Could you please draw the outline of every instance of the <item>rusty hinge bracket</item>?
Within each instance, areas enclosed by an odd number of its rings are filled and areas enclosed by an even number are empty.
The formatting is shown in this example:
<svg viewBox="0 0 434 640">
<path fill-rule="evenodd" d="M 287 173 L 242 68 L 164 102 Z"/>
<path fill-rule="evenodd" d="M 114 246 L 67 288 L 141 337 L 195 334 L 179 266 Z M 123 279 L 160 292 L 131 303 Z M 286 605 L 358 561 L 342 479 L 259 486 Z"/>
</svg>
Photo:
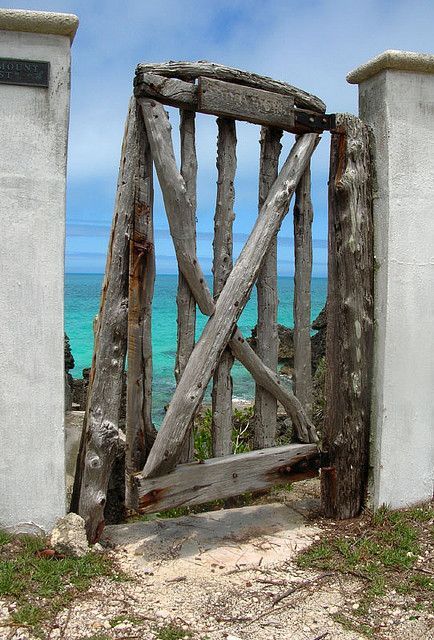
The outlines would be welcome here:
<svg viewBox="0 0 434 640">
<path fill-rule="evenodd" d="M 296 109 L 294 112 L 295 124 L 306 129 L 306 131 L 319 132 L 326 130 L 333 130 L 335 127 L 335 114 L 323 114 L 300 109 Z"/>
</svg>

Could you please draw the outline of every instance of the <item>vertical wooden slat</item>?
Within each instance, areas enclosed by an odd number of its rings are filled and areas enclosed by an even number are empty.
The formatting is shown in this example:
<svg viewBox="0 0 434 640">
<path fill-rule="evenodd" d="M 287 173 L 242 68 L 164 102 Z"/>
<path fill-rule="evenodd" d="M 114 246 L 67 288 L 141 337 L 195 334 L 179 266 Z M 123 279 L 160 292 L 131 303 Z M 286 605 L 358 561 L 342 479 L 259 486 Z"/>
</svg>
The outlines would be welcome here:
<svg viewBox="0 0 434 640">
<path fill-rule="evenodd" d="M 150 148 L 140 110 L 136 106 L 137 154 L 137 165 L 134 180 L 134 216 L 130 244 L 129 269 L 128 337 L 127 406 L 126 435 L 126 504 L 130 503 L 129 481 L 131 474 L 142 469 L 155 438 L 156 432 L 152 423 L 152 353 L 151 330 L 152 304 L 155 276 L 155 256 L 153 226 L 153 166 Z"/>
<path fill-rule="evenodd" d="M 125 130 L 117 188 L 115 209 L 100 308 L 86 414 L 86 432 L 84 446 L 81 456 L 82 466 L 78 471 L 82 473 L 81 482 L 76 483 L 80 488 L 77 512 L 85 519 L 88 539 L 92 542 L 98 539 L 104 525 L 104 513 L 108 484 L 119 436 L 119 422 L 123 375 L 127 344 L 128 279 L 130 230 L 134 213 L 134 174 L 137 166 L 136 121 L 135 100 L 131 99 Z"/>
<path fill-rule="evenodd" d="M 329 186 L 329 250 L 327 314 L 326 389 L 327 403 L 323 449 L 328 453 L 330 465 L 322 470 L 321 478 L 323 506 L 326 516 L 340 519 L 356 517 L 364 504 L 367 482 L 369 429 L 370 425 L 370 388 L 373 340 L 373 247 L 372 184 L 368 127 L 353 115 L 337 114 L 336 119 L 336 130 L 332 135 Z"/>
<path fill-rule="evenodd" d="M 197 160 L 195 144 L 195 112 L 180 109 L 181 174 L 184 179 L 188 198 L 192 206 L 184 212 L 183 224 L 185 229 L 193 239 L 194 245 L 194 251 L 196 251 L 196 206 Z M 179 271 L 178 281 L 177 302 L 177 350 L 175 368 L 175 377 L 178 384 L 195 344 L 196 303 L 184 275 Z M 186 435 L 185 442 L 179 459 L 179 463 L 188 462 L 193 459 L 194 450 L 192 424 Z"/>
<path fill-rule="evenodd" d="M 234 186 L 236 167 L 236 129 L 234 119 L 218 118 L 217 167 L 218 171 L 216 205 L 214 223 L 214 234 L 213 287 L 214 299 L 218 297 L 224 286 L 233 265 L 233 223 L 235 216 L 233 209 L 235 195 Z M 218 457 L 232 453 L 232 385 L 231 370 L 233 363 L 233 356 L 231 350 L 226 348 L 215 371 L 213 379 L 212 402 L 212 428 L 213 456 Z"/>
<path fill-rule="evenodd" d="M 295 263 L 293 308 L 294 322 L 294 392 L 308 416 L 312 417 L 312 380 L 310 332 L 311 326 L 311 285 L 312 263 L 312 233 L 313 211 L 311 196 L 311 173 L 309 164 L 297 187 L 294 211 L 294 251 Z"/>
<path fill-rule="evenodd" d="M 277 310 L 278 306 L 277 273 L 277 238 L 274 238 L 266 255 L 257 282 L 257 298 L 258 312 L 257 335 L 257 354 L 265 364 L 273 371 L 277 371 L 278 356 Z M 261 143 L 259 178 L 259 211 L 265 201 L 270 189 L 278 174 L 278 163 L 281 150 L 280 140 L 283 132 L 278 129 L 267 127 L 261 127 Z M 260 449 L 275 445 L 277 414 L 277 402 L 274 396 L 262 387 L 256 385 L 255 397 L 254 448 Z"/>
<path fill-rule="evenodd" d="M 159 474 L 171 470 L 176 462 L 188 427 L 202 400 L 208 383 L 218 363 L 234 332 L 238 320 L 246 304 L 270 243 L 276 235 L 287 212 L 292 195 L 319 140 L 319 136 L 315 134 L 305 134 L 297 140 L 281 170 L 267 198 L 244 247 L 237 260 L 216 303 L 214 312 L 206 324 L 200 338 L 196 344 L 173 396 L 158 434 L 142 473 L 143 477 L 154 477 Z"/>
</svg>

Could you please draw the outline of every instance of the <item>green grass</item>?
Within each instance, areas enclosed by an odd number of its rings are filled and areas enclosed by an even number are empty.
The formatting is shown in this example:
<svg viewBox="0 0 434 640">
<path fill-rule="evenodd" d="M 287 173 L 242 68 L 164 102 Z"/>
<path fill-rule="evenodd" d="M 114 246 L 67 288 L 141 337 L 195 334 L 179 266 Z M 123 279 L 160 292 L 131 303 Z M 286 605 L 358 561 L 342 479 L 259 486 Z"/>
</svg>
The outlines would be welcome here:
<svg viewBox="0 0 434 640">
<path fill-rule="evenodd" d="M 170 624 L 162 628 L 155 629 L 156 637 L 159 640 L 181 640 L 186 637 L 191 638 L 192 636 L 191 632 L 186 631 L 175 625 Z"/>
<path fill-rule="evenodd" d="M 45 608 L 27 603 L 22 605 L 13 613 L 11 617 L 14 623 L 25 626 L 35 626 L 46 618 Z"/>
<path fill-rule="evenodd" d="M 244 409 L 234 409 L 233 414 L 232 447 L 232 453 L 244 453 L 252 450 L 253 430 L 253 407 L 248 407 Z M 194 426 L 194 451 L 195 459 L 203 461 L 212 457 L 212 411 L 208 408 L 196 418 Z"/>
<path fill-rule="evenodd" d="M 8 542 L 0 544 L 0 596 L 17 602 L 17 609 L 10 616 L 14 623 L 31 627 L 37 631 L 41 624 L 50 620 L 78 594 L 87 590 L 95 578 L 107 576 L 114 580 L 122 579 L 123 575 L 116 571 L 107 555 L 90 553 L 81 558 L 66 558 L 46 557 L 40 553 L 48 546 L 45 538 L 25 536 L 15 537 L 9 536 Z M 5 540 L 5 536 L 1 533 L 0 540 Z"/>
<path fill-rule="evenodd" d="M 339 614 L 332 614 L 333 619 L 341 625 L 346 630 L 364 634 L 368 638 L 374 638 L 374 630 L 367 624 L 361 624 L 352 620 L 348 617 L 343 614 L 337 613 Z"/>
<path fill-rule="evenodd" d="M 12 540 L 12 536 L 6 532 L 0 530 L 0 548 L 5 545 L 9 544 Z"/>
<path fill-rule="evenodd" d="M 131 615 L 125 614 L 120 614 L 110 619 L 109 622 L 110 626 L 113 628 L 122 623 L 127 622 L 128 622 L 134 625 L 136 624 L 139 625 L 143 623 L 143 620 L 139 617 Z"/>
<path fill-rule="evenodd" d="M 356 522 L 343 523 L 338 527 L 325 534 L 322 540 L 315 543 L 299 556 L 297 562 L 301 568 L 314 568 L 354 575 L 365 580 L 366 584 L 356 615 L 363 617 L 377 598 L 384 596 L 388 592 L 394 589 L 397 593 L 414 596 L 421 609 L 430 610 L 432 606 L 434 583 L 433 577 L 424 573 L 420 573 L 416 564 L 418 558 L 429 546 L 433 531 L 434 509 L 430 504 L 422 507 L 399 511 L 392 511 L 386 508 L 381 508 L 374 514 L 368 515 Z"/>
</svg>

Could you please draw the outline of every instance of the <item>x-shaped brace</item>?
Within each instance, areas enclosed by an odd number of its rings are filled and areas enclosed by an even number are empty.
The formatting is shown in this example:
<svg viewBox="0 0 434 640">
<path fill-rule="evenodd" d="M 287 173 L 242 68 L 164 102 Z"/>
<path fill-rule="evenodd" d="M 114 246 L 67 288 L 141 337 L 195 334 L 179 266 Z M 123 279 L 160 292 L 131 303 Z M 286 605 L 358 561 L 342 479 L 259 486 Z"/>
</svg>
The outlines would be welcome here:
<svg viewBox="0 0 434 640">
<path fill-rule="evenodd" d="M 144 477 L 151 477 L 170 471 L 176 461 L 189 425 L 202 400 L 207 385 L 225 348 L 229 346 L 238 360 L 254 375 L 257 381 L 281 402 L 293 420 L 299 439 L 303 442 L 317 442 L 315 429 L 293 394 L 282 388 L 278 376 L 264 365 L 242 336 L 236 324 L 247 302 L 261 266 L 262 261 L 288 210 L 290 200 L 319 140 L 318 134 L 306 134 L 299 137 L 293 147 L 260 212 L 253 229 L 215 304 L 197 258 L 192 238 L 186 237 L 182 221 L 186 211 L 192 206 L 188 198 L 184 180 L 178 170 L 174 156 L 170 124 L 163 106 L 154 100 L 138 98 L 140 104 L 153 157 L 162 192 L 179 267 L 187 281 L 201 311 L 210 317 L 192 353 L 173 396 L 161 427 L 142 473 Z"/>
</svg>

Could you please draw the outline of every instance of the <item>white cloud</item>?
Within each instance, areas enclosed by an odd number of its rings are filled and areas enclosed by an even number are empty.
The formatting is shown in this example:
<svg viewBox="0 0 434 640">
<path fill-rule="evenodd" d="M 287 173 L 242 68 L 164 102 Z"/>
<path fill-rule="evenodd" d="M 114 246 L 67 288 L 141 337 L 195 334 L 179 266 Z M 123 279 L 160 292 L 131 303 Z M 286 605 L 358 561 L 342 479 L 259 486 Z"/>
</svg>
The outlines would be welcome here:
<svg viewBox="0 0 434 640">
<path fill-rule="evenodd" d="M 155 4 L 141 0 L 113 0 L 37 1 L 27 0 L 27 8 L 75 12 L 79 15 L 80 25 L 73 47 L 71 123 L 69 151 L 69 190 L 72 195 L 83 193 L 84 185 L 110 183 L 114 186 L 106 196 L 104 208 L 110 218 L 118 166 L 123 129 L 135 66 L 139 61 L 161 61 L 169 59 L 206 59 L 259 72 L 288 82 L 319 95 L 327 104 L 329 111 L 357 111 L 357 88 L 346 83 L 345 76 L 351 69 L 387 48 L 429 51 L 434 43 L 434 3 L 430 0 L 316 0 L 310 3 L 291 0 L 161 0 Z M 238 127 L 238 165 L 236 210 L 242 212 L 235 225 L 239 231 L 246 231 L 250 225 L 245 212 L 256 212 L 258 157 L 258 128 L 240 123 Z M 198 117 L 197 134 L 199 164 L 199 216 L 201 228 L 211 230 L 215 198 L 215 172 L 216 128 L 212 117 Z M 328 135 L 316 151 L 312 165 L 315 185 L 314 195 L 318 212 L 317 229 L 325 231 L 326 185 L 328 166 Z M 71 213 L 76 219 L 90 215 L 82 198 Z M 175 118 L 173 136 L 177 140 L 177 123 Z M 19 7 L 22 3 L 11 1 L 10 7 Z"/>
<path fill-rule="evenodd" d="M 432 2 L 388 2 L 343 0 L 303 3 L 293 1 L 245 2 L 207 2 L 163 0 L 158 3 L 125 1 L 120 12 L 118 2 L 99 2 L 50 3 L 59 7 L 72 8 L 73 4 L 82 15 L 81 25 L 74 48 L 72 124 L 70 150 L 70 171 L 73 179 L 91 175 L 115 175 L 123 126 L 135 63 L 142 60 L 189 59 L 204 58 L 250 69 L 288 81 L 317 94 L 325 100 L 332 111 L 356 111 L 357 90 L 345 82 L 346 72 L 380 51 L 391 47 L 400 48 L 426 49 L 432 46 L 434 7 Z M 207 151 L 202 155 L 205 177 L 212 173 L 215 160 L 211 132 L 214 126 L 202 126 L 197 139 Z M 252 134 L 239 151 L 240 170 L 244 165 L 242 160 L 254 158 L 253 148 L 257 134 Z M 223 17 L 230 8 L 233 22 L 225 27 Z M 324 168 L 328 161 L 327 152 L 319 150 Z M 233 14 L 241 11 L 242 20 L 234 20 Z M 214 21 L 219 25 L 220 33 L 215 32 Z"/>
</svg>

